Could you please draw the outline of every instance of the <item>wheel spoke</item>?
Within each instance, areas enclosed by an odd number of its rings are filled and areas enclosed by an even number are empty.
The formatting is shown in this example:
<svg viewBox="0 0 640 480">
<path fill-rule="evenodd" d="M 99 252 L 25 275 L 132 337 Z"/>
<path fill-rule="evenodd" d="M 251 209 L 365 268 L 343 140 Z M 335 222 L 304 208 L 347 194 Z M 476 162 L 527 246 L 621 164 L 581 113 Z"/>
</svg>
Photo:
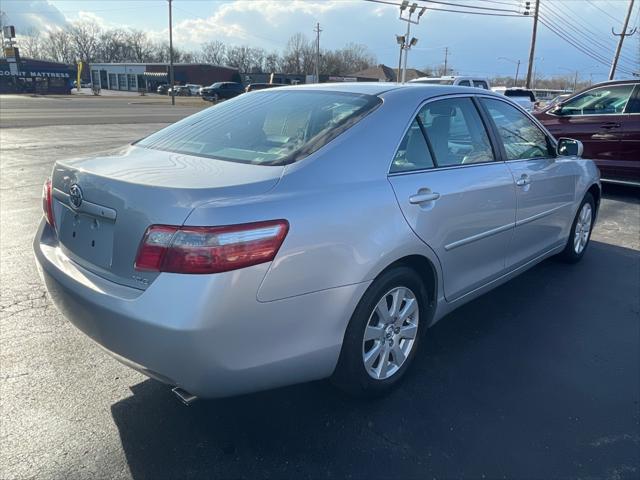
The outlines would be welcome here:
<svg viewBox="0 0 640 480">
<path fill-rule="evenodd" d="M 417 302 L 415 298 L 411 298 L 406 300 L 405 305 L 399 315 L 398 320 L 396 323 L 400 327 L 417 309 Z"/>
<path fill-rule="evenodd" d="M 390 317 L 396 316 L 399 312 L 400 306 L 405 296 L 406 292 L 404 288 L 398 288 L 391 293 L 392 300 L 392 304 L 389 310 Z"/>
<path fill-rule="evenodd" d="M 364 341 L 366 341 L 380 339 L 383 333 L 383 327 L 379 326 L 374 326 L 368 325 L 365 330 Z"/>
<path fill-rule="evenodd" d="M 391 320 L 391 316 L 386 301 L 386 297 L 383 297 L 378 303 L 376 307 L 376 311 L 378 314 L 381 323 L 389 323 Z"/>
<path fill-rule="evenodd" d="M 402 350 L 400 346 L 399 342 L 398 342 L 394 344 L 392 351 L 394 355 L 394 362 L 397 367 L 400 367 L 406 359 L 405 354 Z"/>
<path fill-rule="evenodd" d="M 418 326 L 413 324 L 408 325 L 400 328 L 399 336 L 402 338 L 409 339 L 413 339 L 416 337 Z"/>
<path fill-rule="evenodd" d="M 389 351 L 386 347 L 382 352 L 380 359 L 379 364 L 376 370 L 376 375 L 377 373 L 378 378 L 385 378 L 387 374 L 389 367 Z"/>
<path fill-rule="evenodd" d="M 364 362 L 366 369 L 371 369 L 376 360 L 384 349 L 383 343 L 377 343 L 370 351 L 365 354 L 364 358 Z"/>
</svg>

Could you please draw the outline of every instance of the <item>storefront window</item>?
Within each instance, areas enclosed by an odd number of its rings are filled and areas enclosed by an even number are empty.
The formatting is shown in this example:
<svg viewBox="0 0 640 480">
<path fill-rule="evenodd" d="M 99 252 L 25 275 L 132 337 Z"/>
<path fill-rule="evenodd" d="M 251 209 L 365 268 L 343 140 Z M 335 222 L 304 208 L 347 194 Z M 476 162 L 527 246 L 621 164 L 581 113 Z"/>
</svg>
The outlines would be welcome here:
<svg viewBox="0 0 640 480">
<path fill-rule="evenodd" d="M 121 90 L 127 90 L 127 75 L 125 74 L 118 74 L 118 89 Z"/>
<path fill-rule="evenodd" d="M 110 73 L 108 74 L 109 80 L 109 89 L 117 89 L 117 77 L 115 73 Z"/>
<path fill-rule="evenodd" d="M 128 77 L 128 89 L 133 91 L 137 90 L 136 79 L 136 75 L 132 74 L 129 74 Z"/>
<path fill-rule="evenodd" d="M 91 73 L 91 80 L 93 85 L 96 86 L 100 86 L 99 70 L 92 70 Z"/>
</svg>

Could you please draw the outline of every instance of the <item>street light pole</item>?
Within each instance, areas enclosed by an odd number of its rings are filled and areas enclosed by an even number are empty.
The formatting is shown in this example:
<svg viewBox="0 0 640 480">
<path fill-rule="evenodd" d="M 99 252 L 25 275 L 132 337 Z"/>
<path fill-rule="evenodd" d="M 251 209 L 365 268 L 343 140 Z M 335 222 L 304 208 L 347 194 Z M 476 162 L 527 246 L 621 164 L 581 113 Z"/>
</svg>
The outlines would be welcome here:
<svg viewBox="0 0 640 480">
<path fill-rule="evenodd" d="M 169 10 L 169 55 L 170 65 L 169 69 L 170 87 L 171 97 L 172 103 L 175 107 L 174 74 L 174 66 L 173 62 L 174 60 L 173 53 L 172 30 L 172 0 L 168 0 Z"/>
<path fill-rule="evenodd" d="M 410 48 L 409 43 L 410 33 L 411 17 L 412 11 L 409 14 L 409 20 L 407 23 L 407 29 L 405 37 L 404 56 L 403 66 L 402 73 L 402 83 L 406 83 L 406 72 L 407 64 L 408 52 Z"/>
<path fill-rule="evenodd" d="M 426 7 L 422 7 L 419 12 L 416 20 L 412 20 L 412 16 L 418 7 L 418 4 L 414 2 L 409 8 L 408 17 L 403 17 L 403 13 L 409 5 L 408 0 L 403 0 L 400 6 L 400 14 L 399 19 L 403 21 L 407 22 L 407 30 L 400 48 L 400 52 L 399 71 L 401 66 L 403 63 L 401 81 L 403 84 L 406 80 L 406 73 L 408 53 L 411 47 L 416 45 L 418 41 L 417 38 L 409 38 L 410 34 L 410 25 L 419 23 L 420 19 L 426 10 Z M 402 62 L 402 53 L 404 49 L 404 62 Z M 399 36 L 396 36 L 398 42 L 403 37 Z"/>
</svg>

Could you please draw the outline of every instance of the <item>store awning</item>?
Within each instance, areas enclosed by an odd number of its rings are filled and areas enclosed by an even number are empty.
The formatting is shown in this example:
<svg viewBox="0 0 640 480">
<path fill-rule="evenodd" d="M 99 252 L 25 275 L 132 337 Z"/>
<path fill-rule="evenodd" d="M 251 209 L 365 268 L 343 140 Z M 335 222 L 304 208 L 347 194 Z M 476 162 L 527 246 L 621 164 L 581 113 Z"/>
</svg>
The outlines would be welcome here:
<svg viewBox="0 0 640 480">
<path fill-rule="evenodd" d="M 163 72 L 144 72 L 143 76 L 151 78 L 155 80 L 167 80 L 167 73 Z"/>
</svg>

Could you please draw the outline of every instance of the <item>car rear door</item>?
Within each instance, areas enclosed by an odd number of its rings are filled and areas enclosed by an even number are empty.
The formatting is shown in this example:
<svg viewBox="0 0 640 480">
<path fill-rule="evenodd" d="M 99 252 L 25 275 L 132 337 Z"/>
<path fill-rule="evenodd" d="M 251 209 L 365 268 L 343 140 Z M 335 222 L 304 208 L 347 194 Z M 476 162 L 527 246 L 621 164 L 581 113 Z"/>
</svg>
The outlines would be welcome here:
<svg viewBox="0 0 640 480">
<path fill-rule="evenodd" d="M 509 102 L 496 98 L 485 97 L 480 100 L 497 131 L 503 156 L 512 173 L 516 185 L 517 211 L 514 234 L 507 261 L 507 268 L 512 269 L 522 265 L 558 246 L 564 244 L 573 216 L 577 180 L 580 173 L 576 164 L 571 160 L 556 158 L 552 141 L 542 129 L 525 113 Z"/>
<path fill-rule="evenodd" d="M 443 272 L 444 294 L 451 301 L 498 277 L 504 272 L 506 252 L 514 229 L 516 201 L 513 178 L 506 164 L 498 159 L 473 96 L 463 95 L 436 99 L 426 102 L 411 123 L 398 149 L 390 169 L 389 178 L 404 216 L 416 234 L 437 253 Z"/>
</svg>

